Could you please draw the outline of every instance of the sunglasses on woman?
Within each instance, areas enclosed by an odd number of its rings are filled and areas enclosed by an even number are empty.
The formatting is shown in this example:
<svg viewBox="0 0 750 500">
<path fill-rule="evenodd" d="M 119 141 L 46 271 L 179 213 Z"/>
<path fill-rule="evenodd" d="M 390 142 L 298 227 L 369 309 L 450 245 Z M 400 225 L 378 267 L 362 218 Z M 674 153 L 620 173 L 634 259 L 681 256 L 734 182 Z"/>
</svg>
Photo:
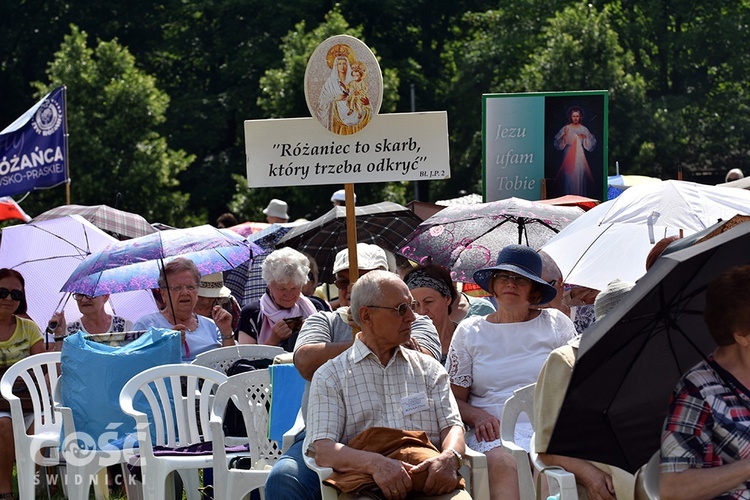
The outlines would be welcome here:
<svg viewBox="0 0 750 500">
<path fill-rule="evenodd" d="M 10 294 L 11 299 L 15 301 L 21 301 L 24 297 L 24 292 L 18 289 L 10 290 L 6 288 L 0 288 L 0 299 L 6 299 Z"/>
</svg>

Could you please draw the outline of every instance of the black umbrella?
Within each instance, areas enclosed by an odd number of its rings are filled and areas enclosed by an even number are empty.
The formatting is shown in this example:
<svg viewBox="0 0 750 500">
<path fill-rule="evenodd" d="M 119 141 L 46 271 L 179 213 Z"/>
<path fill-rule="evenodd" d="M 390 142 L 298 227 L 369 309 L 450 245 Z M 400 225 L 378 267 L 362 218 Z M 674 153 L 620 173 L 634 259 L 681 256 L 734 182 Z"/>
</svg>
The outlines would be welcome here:
<svg viewBox="0 0 750 500">
<path fill-rule="evenodd" d="M 347 248 L 346 211 L 344 206 L 336 206 L 324 215 L 310 222 L 294 227 L 277 244 L 277 248 L 288 246 L 313 257 L 319 266 L 319 280 L 328 283 L 334 281 L 332 272 L 335 256 L 340 251 Z M 391 202 L 355 207 L 357 242 L 375 244 L 388 251 L 395 251 L 403 245 L 408 237 L 421 222 L 420 218 L 407 208 Z"/>
<path fill-rule="evenodd" d="M 750 263 L 750 224 L 741 224 L 710 239 L 659 258 L 656 263 L 614 309 L 584 333 L 572 377 L 547 452 L 607 463 L 634 473 L 659 448 L 661 432 L 667 412 L 670 395 L 682 374 L 701 360 L 716 347 L 702 318 L 707 284 L 729 268 Z"/>
</svg>

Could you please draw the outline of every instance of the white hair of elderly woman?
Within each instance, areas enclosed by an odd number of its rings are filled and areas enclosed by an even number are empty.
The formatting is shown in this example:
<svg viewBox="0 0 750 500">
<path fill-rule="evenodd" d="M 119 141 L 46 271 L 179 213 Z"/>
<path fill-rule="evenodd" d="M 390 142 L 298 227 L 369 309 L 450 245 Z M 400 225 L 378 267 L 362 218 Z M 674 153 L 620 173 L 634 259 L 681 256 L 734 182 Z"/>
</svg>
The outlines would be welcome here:
<svg viewBox="0 0 750 500">
<path fill-rule="evenodd" d="M 262 265 L 262 278 L 267 283 L 290 284 L 294 286 L 302 286 L 307 283 L 310 270 L 308 258 L 300 252 L 289 247 L 285 247 L 274 251 L 267 256 Z"/>
</svg>

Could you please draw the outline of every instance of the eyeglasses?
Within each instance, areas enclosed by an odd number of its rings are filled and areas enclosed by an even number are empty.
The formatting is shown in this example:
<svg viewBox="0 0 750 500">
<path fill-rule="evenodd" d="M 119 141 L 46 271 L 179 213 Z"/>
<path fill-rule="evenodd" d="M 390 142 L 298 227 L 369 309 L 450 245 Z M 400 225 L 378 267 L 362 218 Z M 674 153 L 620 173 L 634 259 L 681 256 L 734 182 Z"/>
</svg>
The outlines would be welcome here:
<svg viewBox="0 0 750 500">
<path fill-rule="evenodd" d="M 189 292 L 194 292 L 198 289 L 198 285 L 173 285 L 169 287 L 169 290 L 174 293 L 178 293 L 184 289 L 188 291 Z"/>
<path fill-rule="evenodd" d="M 513 275 L 506 273 L 495 273 L 492 278 L 498 283 L 502 285 L 507 285 L 512 279 L 516 286 L 522 287 L 531 286 L 532 282 L 531 280 L 525 277 L 518 275 Z"/>
<path fill-rule="evenodd" d="M 393 307 L 373 305 L 367 306 L 366 307 L 376 308 L 380 309 L 384 309 L 395 310 L 399 316 L 403 317 L 407 312 L 408 310 L 415 311 L 417 307 L 417 301 L 413 301 L 409 303 L 402 303 L 397 306 Z"/>
<path fill-rule="evenodd" d="M 0 288 L 0 299 L 6 299 L 9 294 L 13 301 L 21 301 L 24 297 L 24 292 L 18 289 L 10 290 L 6 288 Z"/>
<path fill-rule="evenodd" d="M 95 297 L 85 294 L 79 293 L 75 293 L 74 295 L 73 293 L 73 297 L 76 301 L 80 301 L 84 299 L 85 298 L 89 300 L 93 300 L 94 298 Z"/>
</svg>

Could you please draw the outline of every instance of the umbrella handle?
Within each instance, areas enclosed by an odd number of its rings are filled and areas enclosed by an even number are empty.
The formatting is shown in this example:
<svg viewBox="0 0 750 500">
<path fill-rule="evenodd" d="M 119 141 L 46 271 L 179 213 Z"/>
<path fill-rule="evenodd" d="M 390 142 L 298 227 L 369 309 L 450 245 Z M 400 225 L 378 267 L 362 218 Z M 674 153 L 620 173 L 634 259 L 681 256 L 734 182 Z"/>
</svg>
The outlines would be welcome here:
<svg viewBox="0 0 750 500">
<path fill-rule="evenodd" d="M 72 293 L 66 293 L 60 300 L 54 311 L 56 313 L 62 311 L 66 307 L 67 303 L 72 295 Z M 49 350 L 49 339 L 50 327 L 53 331 L 57 327 L 57 323 L 53 326 L 49 323 L 45 331 L 45 350 Z"/>
</svg>

